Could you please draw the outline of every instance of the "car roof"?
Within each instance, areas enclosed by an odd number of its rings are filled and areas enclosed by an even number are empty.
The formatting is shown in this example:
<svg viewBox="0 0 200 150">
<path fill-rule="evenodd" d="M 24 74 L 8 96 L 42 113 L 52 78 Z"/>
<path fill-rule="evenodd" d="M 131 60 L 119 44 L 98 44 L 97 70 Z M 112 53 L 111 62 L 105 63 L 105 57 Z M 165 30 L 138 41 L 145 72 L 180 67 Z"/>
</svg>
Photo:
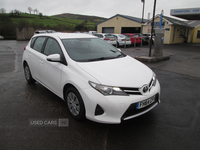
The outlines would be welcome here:
<svg viewBox="0 0 200 150">
<path fill-rule="evenodd" d="M 34 32 L 46 32 L 46 30 L 37 30 Z"/>
<path fill-rule="evenodd" d="M 47 34 L 39 34 L 34 36 L 34 37 L 37 36 L 37 37 L 40 36 L 44 36 L 57 37 L 61 39 L 65 39 L 78 38 L 96 38 L 98 37 L 89 34 L 77 33 L 51 33 Z"/>
<path fill-rule="evenodd" d="M 137 35 L 134 33 L 122 33 L 125 35 Z"/>
</svg>

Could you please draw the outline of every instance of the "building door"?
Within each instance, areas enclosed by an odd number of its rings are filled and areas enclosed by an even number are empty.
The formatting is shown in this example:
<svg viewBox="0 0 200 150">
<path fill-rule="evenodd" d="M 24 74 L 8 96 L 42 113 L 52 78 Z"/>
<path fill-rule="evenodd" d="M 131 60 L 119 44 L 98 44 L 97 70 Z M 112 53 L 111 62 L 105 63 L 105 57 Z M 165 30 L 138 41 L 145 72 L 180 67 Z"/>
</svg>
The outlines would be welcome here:
<svg viewBox="0 0 200 150">
<path fill-rule="evenodd" d="M 103 27 L 102 29 L 102 33 L 114 33 L 114 27 Z"/>
<path fill-rule="evenodd" d="M 140 27 L 122 27 L 121 29 L 121 33 L 140 33 Z"/>
</svg>

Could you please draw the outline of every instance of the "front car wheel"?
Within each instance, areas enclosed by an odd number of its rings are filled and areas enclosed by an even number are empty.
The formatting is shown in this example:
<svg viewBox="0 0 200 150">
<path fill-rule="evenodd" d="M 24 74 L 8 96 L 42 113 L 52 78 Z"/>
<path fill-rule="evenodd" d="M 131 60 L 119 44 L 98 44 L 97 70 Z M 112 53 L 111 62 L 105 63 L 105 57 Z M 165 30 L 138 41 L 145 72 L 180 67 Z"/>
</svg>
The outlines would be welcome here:
<svg viewBox="0 0 200 150">
<path fill-rule="evenodd" d="M 73 118 L 77 120 L 83 120 L 85 117 L 85 109 L 83 101 L 80 94 L 79 93 L 75 88 L 71 87 L 70 88 L 66 90 L 65 95 L 65 100 L 69 111 Z"/>
</svg>

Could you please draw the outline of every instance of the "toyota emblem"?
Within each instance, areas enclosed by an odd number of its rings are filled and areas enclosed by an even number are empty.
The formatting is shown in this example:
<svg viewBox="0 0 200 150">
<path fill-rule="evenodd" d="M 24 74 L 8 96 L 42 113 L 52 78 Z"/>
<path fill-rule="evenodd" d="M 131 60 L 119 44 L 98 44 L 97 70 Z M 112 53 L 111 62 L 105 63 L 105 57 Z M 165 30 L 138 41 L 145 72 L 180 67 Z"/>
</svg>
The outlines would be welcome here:
<svg viewBox="0 0 200 150">
<path fill-rule="evenodd" d="M 143 93 L 146 93 L 147 92 L 149 88 L 147 84 L 146 86 L 143 87 Z"/>
</svg>

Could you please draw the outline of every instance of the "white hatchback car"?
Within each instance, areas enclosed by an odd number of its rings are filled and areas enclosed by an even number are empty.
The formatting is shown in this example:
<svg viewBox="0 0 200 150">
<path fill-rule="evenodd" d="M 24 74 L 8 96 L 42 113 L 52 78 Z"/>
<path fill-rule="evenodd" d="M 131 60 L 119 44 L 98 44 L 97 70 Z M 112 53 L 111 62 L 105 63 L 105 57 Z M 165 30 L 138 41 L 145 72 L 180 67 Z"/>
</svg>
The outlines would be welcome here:
<svg viewBox="0 0 200 150">
<path fill-rule="evenodd" d="M 23 58 L 23 66 L 26 80 L 30 83 L 39 82 L 60 97 L 65 101 L 72 117 L 78 120 L 84 119 L 85 117 L 91 120 L 102 123 L 120 123 L 121 121 L 130 119 L 146 113 L 155 107 L 160 101 L 160 85 L 154 72 L 143 64 L 122 52 L 111 45 L 96 37 L 91 35 L 68 33 L 52 33 L 48 34 L 38 34 L 33 36 L 28 44 L 24 49 Z"/>
</svg>

